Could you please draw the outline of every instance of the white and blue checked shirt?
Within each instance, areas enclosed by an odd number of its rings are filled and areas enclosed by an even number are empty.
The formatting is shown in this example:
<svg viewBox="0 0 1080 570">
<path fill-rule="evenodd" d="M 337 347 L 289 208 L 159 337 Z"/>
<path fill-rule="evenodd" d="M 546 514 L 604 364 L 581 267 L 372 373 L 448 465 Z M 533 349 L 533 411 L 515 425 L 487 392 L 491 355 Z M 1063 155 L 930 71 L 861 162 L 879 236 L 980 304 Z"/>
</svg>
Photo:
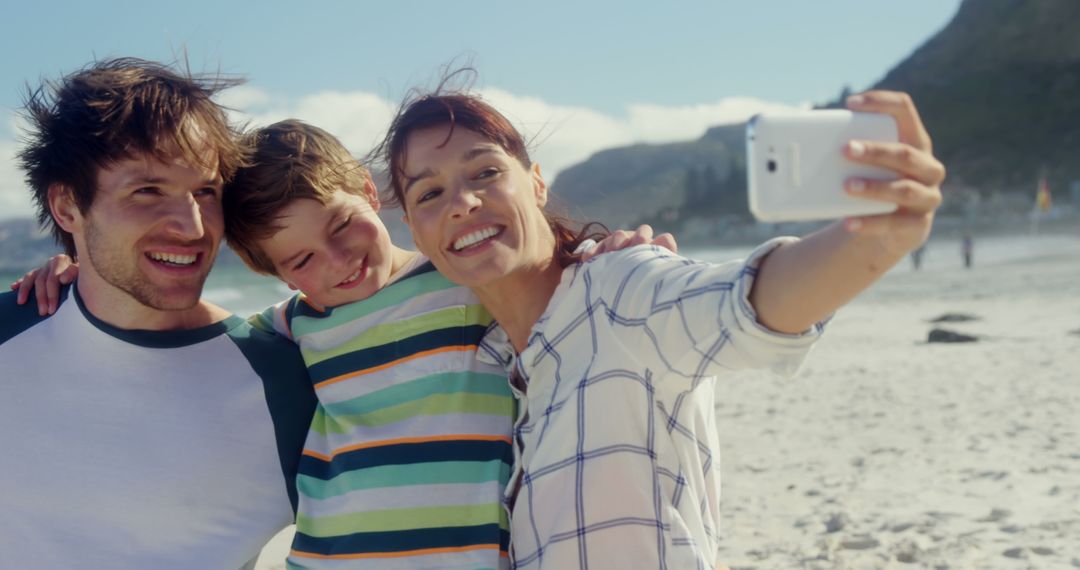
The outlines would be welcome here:
<svg viewBox="0 0 1080 570">
<path fill-rule="evenodd" d="M 568 569 L 573 568 L 714 568 L 717 562 L 719 510 L 718 434 L 715 419 L 715 375 L 745 368 L 769 368 L 787 376 L 794 373 L 821 331 L 821 324 L 802 335 L 777 334 L 759 325 L 747 298 L 761 257 L 784 241 L 775 239 L 758 248 L 747 260 L 717 265 L 691 261 L 648 245 L 602 255 L 566 269 L 545 313 L 533 327 L 527 348 L 515 359 L 502 331 L 494 327 L 481 347 L 511 367 L 519 401 L 519 417 L 515 429 L 515 469 L 506 493 L 511 515 L 511 555 L 516 568 Z"/>
</svg>

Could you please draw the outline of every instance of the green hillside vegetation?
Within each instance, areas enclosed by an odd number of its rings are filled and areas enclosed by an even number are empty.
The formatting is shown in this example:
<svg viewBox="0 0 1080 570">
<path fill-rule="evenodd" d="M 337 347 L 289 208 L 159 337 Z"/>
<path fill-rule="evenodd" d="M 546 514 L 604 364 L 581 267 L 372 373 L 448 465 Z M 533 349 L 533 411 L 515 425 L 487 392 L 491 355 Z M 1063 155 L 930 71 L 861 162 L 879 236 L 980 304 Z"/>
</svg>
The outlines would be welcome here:
<svg viewBox="0 0 1080 570">
<path fill-rule="evenodd" d="M 1039 173 L 1045 171 L 1052 188 L 1062 189 L 1074 180 L 1080 180 L 1080 75 L 1080 3 L 1075 0 L 966 0 L 948 25 L 887 74 L 875 87 L 908 91 L 914 98 L 935 141 L 937 155 L 948 165 L 951 184 L 973 187 L 985 193 L 999 190 L 1032 192 Z"/>
<path fill-rule="evenodd" d="M 672 219 L 680 219 L 696 208 L 707 208 L 710 213 L 730 212 L 737 216 L 747 216 L 745 193 L 745 166 L 744 129 L 742 124 L 710 128 L 701 139 L 691 142 L 653 145 L 641 144 L 601 151 L 586 161 L 564 170 L 553 183 L 553 193 L 570 206 L 572 214 L 582 219 L 599 220 L 611 226 L 623 227 L 636 222 L 656 222 L 666 220 L 661 226 L 670 228 Z"/>
</svg>

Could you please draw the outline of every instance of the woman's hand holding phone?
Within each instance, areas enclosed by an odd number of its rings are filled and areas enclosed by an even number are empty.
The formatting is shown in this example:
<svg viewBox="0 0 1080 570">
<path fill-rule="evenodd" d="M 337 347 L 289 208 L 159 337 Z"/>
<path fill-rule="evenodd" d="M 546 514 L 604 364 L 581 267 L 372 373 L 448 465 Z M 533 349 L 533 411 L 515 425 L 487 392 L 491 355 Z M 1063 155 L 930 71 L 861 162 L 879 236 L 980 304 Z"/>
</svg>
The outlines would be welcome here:
<svg viewBox="0 0 1080 570">
<path fill-rule="evenodd" d="M 775 331 L 795 334 L 807 330 L 848 302 L 928 238 L 936 209 L 941 203 L 940 185 L 945 175 L 945 167 L 933 156 L 931 141 L 909 96 L 901 92 L 873 91 L 851 97 L 847 103 L 852 111 L 887 114 L 895 120 L 897 128 L 895 142 L 849 140 L 843 147 L 844 156 L 853 166 L 881 168 L 898 176 L 892 179 L 848 178 L 841 183 L 849 196 L 893 204 L 897 207 L 892 213 L 848 217 L 798 241 L 780 246 L 764 258 L 749 296 L 761 324 Z"/>
<path fill-rule="evenodd" d="M 900 178 L 888 181 L 859 178 L 849 178 L 845 184 L 845 190 L 849 195 L 864 199 L 895 203 L 898 207 L 895 213 L 846 218 L 843 225 L 849 232 L 880 239 L 883 248 L 894 255 L 901 256 L 919 247 L 929 235 L 935 212 L 942 200 L 940 186 L 945 177 L 945 166 L 932 155 L 932 142 L 910 97 L 905 93 L 886 91 L 871 91 L 849 97 L 846 104 L 853 111 L 882 113 L 894 117 L 898 128 L 898 142 L 850 141 L 844 151 L 848 159 L 859 163 L 880 167 L 896 172 Z"/>
</svg>

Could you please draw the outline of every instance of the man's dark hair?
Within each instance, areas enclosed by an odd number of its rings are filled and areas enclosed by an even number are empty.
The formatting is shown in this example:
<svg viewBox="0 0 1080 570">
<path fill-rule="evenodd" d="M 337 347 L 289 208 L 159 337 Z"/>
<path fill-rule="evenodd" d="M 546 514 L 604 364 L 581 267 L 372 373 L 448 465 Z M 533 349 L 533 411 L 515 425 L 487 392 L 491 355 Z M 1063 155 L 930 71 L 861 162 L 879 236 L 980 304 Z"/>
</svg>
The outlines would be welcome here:
<svg viewBox="0 0 1080 570">
<path fill-rule="evenodd" d="M 55 81 L 45 80 L 36 88 L 27 88 L 22 114 L 29 124 L 24 146 L 17 156 L 34 196 L 39 225 L 49 229 L 68 255 L 76 256 L 73 237 L 56 224 L 49 207 L 49 188 L 58 185 L 71 196 L 79 211 L 85 214 L 93 203 L 97 189 L 96 178 L 100 169 L 143 152 L 165 162 L 180 156 L 193 165 L 211 167 L 207 160 L 216 161 L 217 169 L 226 181 L 245 160 L 246 153 L 221 106 L 212 101 L 212 96 L 224 89 L 241 83 L 239 79 L 205 75 L 193 75 L 185 66 L 169 65 L 133 58 L 118 58 L 95 63 Z M 215 151 L 207 158 L 206 147 Z"/>
</svg>

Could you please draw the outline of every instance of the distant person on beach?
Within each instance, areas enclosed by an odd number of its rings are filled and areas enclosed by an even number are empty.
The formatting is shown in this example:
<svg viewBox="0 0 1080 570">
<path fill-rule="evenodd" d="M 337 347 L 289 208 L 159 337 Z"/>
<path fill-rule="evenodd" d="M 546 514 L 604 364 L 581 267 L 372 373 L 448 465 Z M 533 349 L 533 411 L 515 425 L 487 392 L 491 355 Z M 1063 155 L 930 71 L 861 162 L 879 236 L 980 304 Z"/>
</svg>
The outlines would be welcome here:
<svg viewBox="0 0 1080 570">
<path fill-rule="evenodd" d="M 898 204 L 896 214 L 846 220 L 803 239 L 781 238 L 760 246 L 747 259 L 719 265 L 691 261 L 650 246 L 635 247 L 582 262 L 575 252 L 588 233 L 547 212 L 548 188 L 538 165 L 530 161 L 522 135 L 491 106 L 469 93 L 437 91 L 410 101 L 400 110 L 383 145 L 395 199 L 402 204 L 417 247 L 449 279 L 471 288 L 503 328 L 510 348 L 498 356 L 511 373 L 520 408 L 513 439 L 516 461 L 509 494 L 513 562 L 519 568 L 712 568 L 717 565 L 719 508 L 715 375 L 753 366 L 792 374 L 821 333 L 828 316 L 925 241 L 938 205 L 944 169 L 930 152 L 930 140 L 909 97 L 901 93 L 871 92 L 848 99 L 849 108 L 893 115 L 899 127 L 901 143 L 850 141 L 846 157 L 899 172 L 898 182 L 867 180 L 859 196 Z"/>
<path fill-rule="evenodd" d="M 38 209 L 38 219 L 81 265 L 78 280 L 58 293 L 58 310 L 46 319 L 32 307 L 16 305 L 16 293 L 0 294 L 0 368 L 4 373 L 0 410 L 0 451 L 6 459 L 0 473 L 0 568 L 250 568 L 266 542 L 294 519 L 296 469 L 316 401 L 298 349 L 286 340 L 258 330 L 227 311 L 199 298 L 224 233 L 222 186 L 245 161 L 245 153 L 212 95 L 231 83 L 142 60 L 118 59 L 99 62 L 28 93 L 25 110 L 30 135 L 19 156 Z"/>
<path fill-rule="evenodd" d="M 917 271 L 920 269 L 922 261 L 926 246 L 923 244 L 911 252 L 911 258 L 914 270 Z"/>
<path fill-rule="evenodd" d="M 961 252 L 965 268 L 969 269 L 973 266 L 973 262 L 974 244 L 972 235 L 969 233 L 965 233 L 962 239 L 961 246 Z"/>
</svg>

